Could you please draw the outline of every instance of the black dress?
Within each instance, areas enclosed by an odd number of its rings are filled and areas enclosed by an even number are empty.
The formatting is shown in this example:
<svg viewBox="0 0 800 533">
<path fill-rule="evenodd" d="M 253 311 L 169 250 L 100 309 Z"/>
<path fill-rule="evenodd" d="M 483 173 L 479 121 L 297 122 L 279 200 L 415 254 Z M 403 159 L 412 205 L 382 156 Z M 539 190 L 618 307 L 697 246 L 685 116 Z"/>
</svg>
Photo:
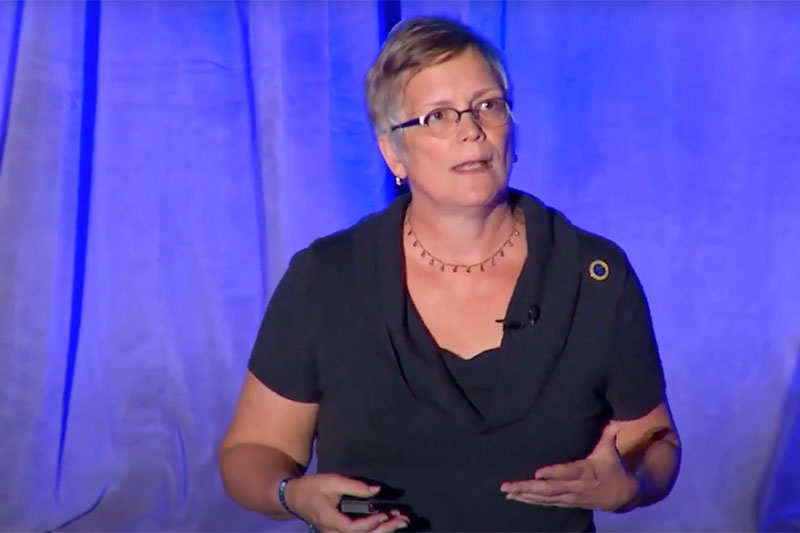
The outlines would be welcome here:
<svg viewBox="0 0 800 533">
<path fill-rule="evenodd" d="M 402 196 L 381 212 L 366 218 L 352 228 L 318 240 L 295 256 L 269 303 L 248 366 L 255 376 L 277 393 L 298 401 L 319 403 L 316 446 L 319 472 L 337 473 L 383 485 L 382 497 L 395 498 L 415 514 L 409 530 L 460 531 L 594 531 L 592 511 L 528 505 L 506 500 L 499 488 L 502 482 L 532 478 L 538 467 L 585 458 L 590 453 L 609 419 L 637 419 L 663 401 L 665 385 L 646 300 L 637 279 L 622 250 L 611 242 L 572 226 L 561 214 L 521 191 L 512 191 L 511 200 L 524 211 L 529 253 L 509 304 L 508 316 L 518 327 L 505 332 L 501 346 L 465 361 L 437 347 L 411 303 L 406 290 L 402 246 L 403 218 L 410 197 Z"/>
</svg>

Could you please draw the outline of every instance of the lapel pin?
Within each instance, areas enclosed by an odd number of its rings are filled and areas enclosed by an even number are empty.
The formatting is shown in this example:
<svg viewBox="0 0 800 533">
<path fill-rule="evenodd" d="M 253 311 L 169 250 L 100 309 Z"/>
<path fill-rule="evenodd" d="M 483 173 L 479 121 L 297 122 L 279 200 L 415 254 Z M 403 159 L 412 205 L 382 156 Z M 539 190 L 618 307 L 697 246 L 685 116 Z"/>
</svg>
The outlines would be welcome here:
<svg viewBox="0 0 800 533">
<path fill-rule="evenodd" d="M 596 259 L 590 263 L 589 268 L 589 274 L 591 278 L 597 281 L 604 281 L 609 277 L 610 271 L 608 265 L 604 260 Z"/>
</svg>

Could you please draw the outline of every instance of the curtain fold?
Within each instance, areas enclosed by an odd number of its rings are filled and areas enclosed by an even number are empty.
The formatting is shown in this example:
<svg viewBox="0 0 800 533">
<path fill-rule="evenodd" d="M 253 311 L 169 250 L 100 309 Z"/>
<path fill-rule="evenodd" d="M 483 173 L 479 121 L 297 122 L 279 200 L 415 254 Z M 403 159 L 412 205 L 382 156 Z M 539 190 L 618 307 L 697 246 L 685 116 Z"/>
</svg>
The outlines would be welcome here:
<svg viewBox="0 0 800 533">
<path fill-rule="evenodd" d="M 783 417 L 774 449 L 772 464 L 763 482 L 758 518 L 758 531 L 773 532 L 796 531 L 800 530 L 800 469 L 798 465 L 800 445 L 800 353 L 798 353 L 797 363 L 787 392 L 784 399 L 782 413 Z"/>
<path fill-rule="evenodd" d="M 3 379 L 0 388 L 0 426 L 3 430 L 0 492 L 3 498 L 2 527 L 16 526 L 40 529 L 54 526 L 60 515 L 54 509 L 56 483 L 59 473 L 58 451 L 64 412 L 63 407 L 68 363 L 70 330 L 73 318 L 73 287 L 76 282 L 76 243 L 82 239 L 77 223 L 82 110 L 85 6 L 78 3 L 51 5 L 19 2 L 4 4 L 3 28 L 11 32 L 3 35 L 4 53 L 12 54 L 4 70 L 4 131 L 0 177 L 0 259 L 2 274 L 0 326 L 0 373 Z M 60 497 L 60 507 L 74 513 L 97 495 L 67 492 Z"/>
</svg>

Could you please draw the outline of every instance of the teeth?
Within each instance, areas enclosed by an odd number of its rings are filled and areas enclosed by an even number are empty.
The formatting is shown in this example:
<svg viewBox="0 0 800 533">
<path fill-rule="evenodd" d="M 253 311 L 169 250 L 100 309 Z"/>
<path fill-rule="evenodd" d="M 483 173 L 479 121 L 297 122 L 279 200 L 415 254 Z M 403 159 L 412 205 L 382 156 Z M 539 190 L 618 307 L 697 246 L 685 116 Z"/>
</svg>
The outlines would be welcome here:
<svg viewBox="0 0 800 533">
<path fill-rule="evenodd" d="M 469 163 L 463 164 L 456 167 L 456 169 L 469 171 L 470 170 L 475 170 L 486 167 L 484 162 L 471 162 Z"/>
</svg>

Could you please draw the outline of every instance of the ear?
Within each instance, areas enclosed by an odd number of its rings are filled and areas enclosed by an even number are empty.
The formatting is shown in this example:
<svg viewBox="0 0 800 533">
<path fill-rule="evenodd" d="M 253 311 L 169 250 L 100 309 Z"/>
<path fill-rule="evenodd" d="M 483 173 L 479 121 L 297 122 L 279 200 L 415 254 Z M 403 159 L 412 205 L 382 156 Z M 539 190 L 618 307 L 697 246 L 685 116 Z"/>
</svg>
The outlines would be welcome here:
<svg viewBox="0 0 800 533">
<path fill-rule="evenodd" d="M 389 134 L 383 133 L 378 138 L 378 144 L 383 157 L 390 170 L 395 176 L 403 178 L 407 176 L 408 172 L 405 165 L 401 160 L 400 155 L 394 144 L 389 137 Z"/>
</svg>

